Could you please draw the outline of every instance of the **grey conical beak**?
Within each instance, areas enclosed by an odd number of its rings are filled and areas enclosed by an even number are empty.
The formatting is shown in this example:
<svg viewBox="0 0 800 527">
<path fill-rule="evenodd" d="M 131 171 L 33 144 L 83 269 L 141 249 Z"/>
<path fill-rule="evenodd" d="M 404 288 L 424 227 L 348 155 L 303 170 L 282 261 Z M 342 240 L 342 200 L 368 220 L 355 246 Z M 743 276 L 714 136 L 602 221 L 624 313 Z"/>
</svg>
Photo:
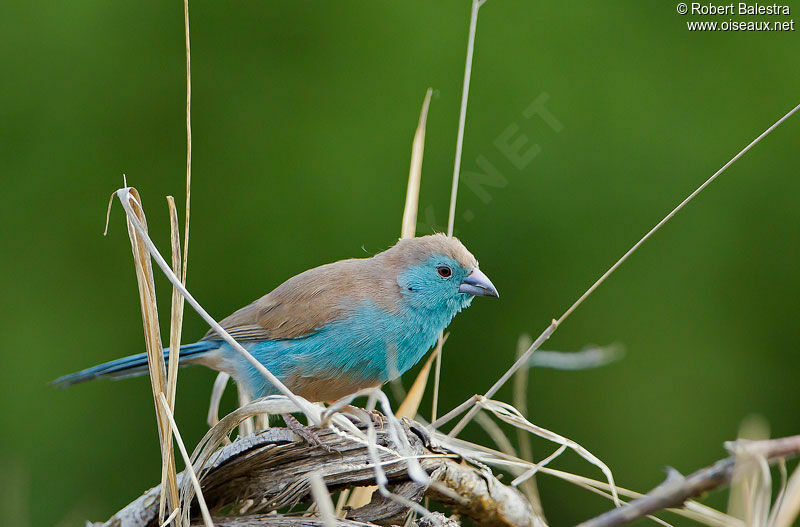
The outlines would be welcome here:
<svg viewBox="0 0 800 527">
<path fill-rule="evenodd" d="M 497 290 L 487 276 L 476 267 L 461 283 L 458 288 L 460 292 L 476 296 L 499 297 Z"/>
</svg>

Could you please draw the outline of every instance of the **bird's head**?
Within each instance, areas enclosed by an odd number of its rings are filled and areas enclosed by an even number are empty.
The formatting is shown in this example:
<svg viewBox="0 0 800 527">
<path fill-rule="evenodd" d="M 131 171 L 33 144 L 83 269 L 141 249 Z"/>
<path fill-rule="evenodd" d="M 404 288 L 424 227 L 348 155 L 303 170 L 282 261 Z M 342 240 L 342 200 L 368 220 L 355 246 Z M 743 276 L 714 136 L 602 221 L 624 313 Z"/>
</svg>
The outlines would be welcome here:
<svg viewBox="0 0 800 527">
<path fill-rule="evenodd" d="M 405 299 L 411 306 L 434 310 L 441 309 L 455 313 L 468 306 L 475 296 L 499 297 L 498 292 L 487 276 L 479 270 L 477 260 L 457 238 L 438 234 L 415 238 L 401 239 L 396 245 L 382 254 L 398 269 L 397 282 L 401 288 Z"/>
</svg>

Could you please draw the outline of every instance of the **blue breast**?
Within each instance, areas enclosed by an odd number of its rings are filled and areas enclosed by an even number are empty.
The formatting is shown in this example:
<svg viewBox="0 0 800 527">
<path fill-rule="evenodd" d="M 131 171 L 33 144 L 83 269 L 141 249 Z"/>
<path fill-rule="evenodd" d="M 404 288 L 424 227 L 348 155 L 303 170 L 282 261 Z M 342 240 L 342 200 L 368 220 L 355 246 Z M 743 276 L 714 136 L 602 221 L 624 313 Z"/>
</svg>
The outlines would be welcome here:
<svg viewBox="0 0 800 527">
<path fill-rule="evenodd" d="M 405 308 L 392 313 L 383 310 L 370 301 L 363 301 L 344 318 L 331 322 L 314 333 L 304 337 L 293 339 L 259 341 L 246 344 L 248 351 L 284 383 L 291 375 L 331 379 L 333 383 L 338 378 L 363 379 L 369 383 L 378 384 L 398 377 L 417 363 L 436 342 L 438 335 L 461 309 L 469 305 L 471 297 L 438 308 Z M 225 344 L 223 348 L 226 356 L 236 362 L 238 374 L 233 376 L 247 383 L 256 397 L 278 393 L 259 372 Z"/>
</svg>

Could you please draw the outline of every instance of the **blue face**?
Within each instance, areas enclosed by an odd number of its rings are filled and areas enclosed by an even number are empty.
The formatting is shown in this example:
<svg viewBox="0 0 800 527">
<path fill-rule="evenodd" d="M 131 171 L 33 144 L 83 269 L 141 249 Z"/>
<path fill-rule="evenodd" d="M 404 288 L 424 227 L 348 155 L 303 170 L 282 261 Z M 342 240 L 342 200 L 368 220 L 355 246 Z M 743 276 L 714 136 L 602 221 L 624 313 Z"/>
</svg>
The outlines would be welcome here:
<svg viewBox="0 0 800 527">
<path fill-rule="evenodd" d="M 452 311 L 453 314 L 470 305 L 474 296 L 459 291 L 460 285 L 473 269 L 466 269 L 451 257 L 437 254 L 422 263 L 410 267 L 398 277 L 398 283 L 403 289 L 404 296 L 411 306 L 424 309 L 433 310 Z"/>
</svg>

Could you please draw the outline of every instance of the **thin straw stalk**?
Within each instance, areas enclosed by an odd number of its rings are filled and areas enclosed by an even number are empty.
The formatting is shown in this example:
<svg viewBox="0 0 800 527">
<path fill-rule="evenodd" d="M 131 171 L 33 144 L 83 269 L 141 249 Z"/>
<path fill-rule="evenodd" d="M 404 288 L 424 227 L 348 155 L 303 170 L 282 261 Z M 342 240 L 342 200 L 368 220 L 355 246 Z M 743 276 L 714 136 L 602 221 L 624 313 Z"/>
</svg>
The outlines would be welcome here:
<svg viewBox="0 0 800 527">
<path fill-rule="evenodd" d="M 638 249 L 685 206 L 698 195 L 729 167 L 764 138 L 800 109 L 800 104 L 798 104 L 753 140 L 689 195 L 641 238 L 598 279 L 557 319 L 552 321 L 550 325 L 519 358 L 505 374 L 485 393 L 484 397 L 491 398 L 520 367 L 527 364 L 531 354 L 543 344 L 566 318 L 579 306 L 615 271 Z M 461 420 L 451 429 L 450 435 L 455 436 L 461 431 L 477 412 L 478 408 L 473 406 Z"/>
<path fill-rule="evenodd" d="M 310 489 L 325 527 L 336 527 L 337 524 L 335 510 L 330 494 L 325 484 L 321 472 L 314 472 L 309 475 Z"/>
<path fill-rule="evenodd" d="M 515 374 L 513 384 L 513 403 L 523 417 L 528 419 L 527 397 L 530 368 L 520 368 Z M 544 513 L 536 482 L 535 474 L 533 475 L 519 486 L 530 502 L 535 512 L 544 519 Z M 533 458 L 530 435 L 520 428 L 516 428 L 516 432 L 520 458 L 531 462 Z M 517 345 L 517 357 L 521 356 L 532 343 L 531 336 L 524 334 L 519 337 Z"/>
<path fill-rule="evenodd" d="M 432 93 L 432 89 L 428 88 L 424 98 L 417 126 L 412 143 L 412 151 L 407 190 L 401 229 L 401 238 L 415 238 L 418 212 L 418 206 L 425 138 L 427 118 Z"/>
<path fill-rule="evenodd" d="M 461 165 L 466 118 L 470 84 L 479 9 L 487 0 L 473 0 L 471 11 L 464 74 L 462 88 L 462 93 L 455 154 L 448 219 L 447 236 L 453 236 L 459 178 Z M 434 378 L 434 388 L 431 421 L 436 421 L 438 409 L 438 400 L 439 384 L 441 376 L 441 348 L 436 359 Z M 439 347 L 441 347 L 443 335 L 439 334 Z"/>
<path fill-rule="evenodd" d="M 147 356 L 161 449 L 162 461 L 162 482 L 166 483 L 162 488 L 162 499 L 159 512 L 160 522 L 165 518 L 167 504 L 173 509 L 178 507 L 179 501 L 176 471 L 172 454 L 171 433 L 168 420 L 159 403 L 159 396 L 164 394 L 166 389 L 166 376 L 159 325 L 153 273 L 145 239 L 147 235 L 147 222 L 142 208 L 138 207 L 135 212 L 132 208 L 127 220 L 127 227 L 132 248 L 140 298 Z M 132 200 L 140 204 L 141 199 L 136 189 L 131 188 L 129 193 Z"/>
<path fill-rule="evenodd" d="M 469 93 L 475 41 L 476 37 L 478 14 L 480 8 L 484 2 L 477 0 L 473 0 L 472 4 L 466 56 L 465 67 L 462 89 L 462 94 L 457 135 L 456 147 L 451 192 L 447 233 L 449 237 L 453 235 L 457 195 L 462 155 L 467 108 Z"/>
<path fill-rule="evenodd" d="M 186 166 L 186 188 L 185 221 L 183 263 L 181 279 L 182 284 L 185 285 L 187 276 L 188 252 L 189 230 L 190 220 L 191 186 L 192 140 L 191 111 L 191 52 L 190 37 L 189 14 L 189 7 L 188 0 L 184 0 L 185 51 L 186 57 L 186 131 L 187 143 Z"/>
<path fill-rule="evenodd" d="M 170 424 L 174 432 L 174 437 L 183 458 L 187 473 L 192 483 L 201 511 L 202 517 L 206 527 L 213 527 L 214 525 L 204 498 L 201 487 L 194 470 L 189 456 L 179 431 L 172 412 L 163 393 L 159 394 L 161 405 Z M 186 522 L 188 526 L 189 514 L 189 510 L 188 505 L 184 509 L 184 515 Z"/>
</svg>

